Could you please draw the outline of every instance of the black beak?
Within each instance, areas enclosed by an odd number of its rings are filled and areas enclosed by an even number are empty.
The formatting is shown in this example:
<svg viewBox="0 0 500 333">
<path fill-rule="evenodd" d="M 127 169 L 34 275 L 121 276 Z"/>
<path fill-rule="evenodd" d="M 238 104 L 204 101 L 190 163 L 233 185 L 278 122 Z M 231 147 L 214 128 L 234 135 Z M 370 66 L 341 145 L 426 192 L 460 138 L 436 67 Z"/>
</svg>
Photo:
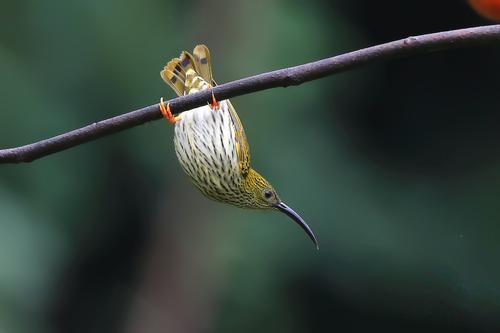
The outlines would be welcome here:
<svg viewBox="0 0 500 333">
<path fill-rule="evenodd" d="M 275 206 L 279 210 L 287 215 L 303 229 L 309 237 L 314 243 L 317 249 L 319 249 L 319 245 L 317 240 L 314 234 L 311 229 L 303 219 L 292 209 L 282 202 L 281 202 Z"/>
</svg>

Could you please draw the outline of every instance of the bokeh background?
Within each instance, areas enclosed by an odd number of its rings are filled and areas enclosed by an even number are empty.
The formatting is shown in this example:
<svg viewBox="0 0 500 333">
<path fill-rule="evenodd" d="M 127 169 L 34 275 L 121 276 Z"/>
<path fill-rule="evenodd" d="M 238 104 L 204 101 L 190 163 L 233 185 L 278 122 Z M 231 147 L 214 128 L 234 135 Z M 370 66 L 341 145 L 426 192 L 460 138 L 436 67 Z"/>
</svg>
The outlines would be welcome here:
<svg viewBox="0 0 500 333">
<path fill-rule="evenodd" d="M 254 165 L 275 185 L 284 200 L 307 220 L 320 240 L 321 250 L 317 252 L 301 230 L 282 214 L 242 210 L 207 200 L 198 193 L 178 166 L 172 144 L 173 129 L 164 121 L 153 122 L 25 165 L 0 165 L 0 332 L 148 332 L 494 332 L 500 329 L 500 46 L 491 45 L 425 55 L 377 64 L 291 88 L 265 91 L 233 99 L 250 141 Z M 407 36 L 492 23 L 476 15 L 464 1 L 239 1 L 119 1 L 115 0 L 55 1 L 3 1 L 0 5 L 0 147 L 21 145 L 157 102 L 160 96 L 175 96 L 158 76 L 163 63 L 202 42 L 211 48 L 216 81 L 225 82 L 274 69 L 291 66 Z"/>
</svg>

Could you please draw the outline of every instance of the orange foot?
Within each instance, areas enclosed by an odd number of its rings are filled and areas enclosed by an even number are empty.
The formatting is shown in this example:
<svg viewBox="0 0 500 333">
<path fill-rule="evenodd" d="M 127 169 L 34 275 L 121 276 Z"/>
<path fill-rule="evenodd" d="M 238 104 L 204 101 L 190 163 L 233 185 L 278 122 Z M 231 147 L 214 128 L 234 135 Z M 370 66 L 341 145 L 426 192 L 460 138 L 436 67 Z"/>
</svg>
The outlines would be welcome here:
<svg viewBox="0 0 500 333">
<path fill-rule="evenodd" d="M 212 103 L 208 103 L 212 110 L 219 110 L 220 108 L 220 104 L 216 99 L 212 91 Z"/>
<path fill-rule="evenodd" d="M 165 104 L 163 98 L 164 97 L 162 97 L 159 104 L 159 107 L 162 114 L 167 120 L 170 124 L 175 124 L 181 118 L 178 116 L 173 116 L 173 115 L 170 109 L 170 104 L 168 103 L 165 107 Z"/>
</svg>

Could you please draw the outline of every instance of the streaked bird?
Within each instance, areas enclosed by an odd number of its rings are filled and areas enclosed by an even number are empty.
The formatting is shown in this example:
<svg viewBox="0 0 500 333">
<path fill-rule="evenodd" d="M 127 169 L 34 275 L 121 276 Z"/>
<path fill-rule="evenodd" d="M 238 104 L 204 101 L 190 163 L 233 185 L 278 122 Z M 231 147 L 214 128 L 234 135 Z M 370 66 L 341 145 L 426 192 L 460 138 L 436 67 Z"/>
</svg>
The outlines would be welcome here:
<svg viewBox="0 0 500 333">
<path fill-rule="evenodd" d="M 276 191 L 270 183 L 251 167 L 249 147 L 243 126 L 230 100 L 217 101 L 212 94 L 212 103 L 206 106 L 199 107 L 174 116 L 171 111 L 169 104 L 165 105 L 162 98 L 160 105 L 160 109 L 167 120 L 175 126 L 174 144 L 177 157 L 183 169 L 191 179 L 194 185 L 208 198 L 244 208 L 267 209 L 276 209 L 286 214 L 302 228 L 318 248 L 318 243 L 312 231 L 305 221 L 293 210 L 280 200 Z M 180 56 L 169 61 L 160 74 L 163 80 L 180 96 L 186 95 L 211 88 L 216 84 L 212 78 L 211 61 L 209 50 L 205 45 L 198 45 L 193 49 L 193 54 L 183 51 Z"/>
</svg>

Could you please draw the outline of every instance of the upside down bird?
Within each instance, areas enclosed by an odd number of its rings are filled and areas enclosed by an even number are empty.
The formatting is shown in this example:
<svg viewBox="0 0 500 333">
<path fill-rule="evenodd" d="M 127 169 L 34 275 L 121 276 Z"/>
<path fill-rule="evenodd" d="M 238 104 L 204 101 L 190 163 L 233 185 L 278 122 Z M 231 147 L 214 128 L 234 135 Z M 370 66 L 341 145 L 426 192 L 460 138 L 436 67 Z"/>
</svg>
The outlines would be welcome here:
<svg viewBox="0 0 500 333">
<path fill-rule="evenodd" d="M 174 142 L 176 155 L 183 169 L 191 179 L 194 185 L 208 198 L 244 208 L 269 209 L 276 209 L 286 214 L 303 229 L 318 248 L 318 243 L 314 234 L 305 221 L 293 210 L 280 200 L 276 191 L 271 184 L 251 167 L 249 146 L 246 137 L 243 126 L 230 100 L 217 101 L 212 93 L 212 104 L 196 108 L 175 116 L 171 112 L 169 104 L 165 105 L 162 98 L 160 104 L 160 109 L 165 118 L 175 126 Z M 186 95 L 211 88 L 216 85 L 212 76 L 210 55 L 208 48 L 204 45 L 198 45 L 193 49 L 193 54 L 183 51 L 180 56 L 169 61 L 160 74 L 164 81 L 180 96 Z"/>
</svg>

